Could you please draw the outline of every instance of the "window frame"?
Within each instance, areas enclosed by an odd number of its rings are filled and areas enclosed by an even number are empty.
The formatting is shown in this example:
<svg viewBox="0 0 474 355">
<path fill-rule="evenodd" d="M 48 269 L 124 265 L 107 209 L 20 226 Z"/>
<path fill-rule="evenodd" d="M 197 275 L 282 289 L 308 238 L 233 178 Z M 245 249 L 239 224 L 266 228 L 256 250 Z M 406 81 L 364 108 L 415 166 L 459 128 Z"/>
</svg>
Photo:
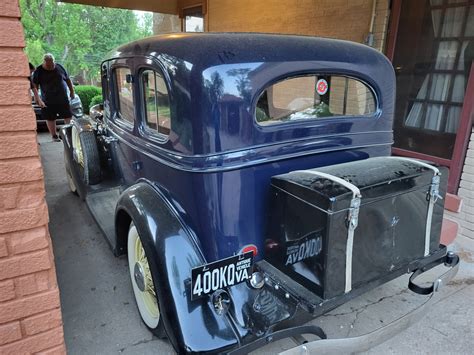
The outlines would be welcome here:
<svg viewBox="0 0 474 355">
<path fill-rule="evenodd" d="M 133 114 L 132 121 L 125 119 L 122 114 L 120 108 L 120 103 L 118 83 L 117 78 L 116 71 L 119 69 L 128 69 L 133 79 L 133 72 L 131 67 L 125 64 L 121 63 L 117 64 L 111 66 L 112 85 L 114 90 L 113 100 L 114 102 L 114 116 L 113 114 L 114 121 L 130 130 L 133 130 L 136 121 L 135 100 L 134 98 L 135 94 L 133 80 L 131 84 L 132 90 Z"/>
<path fill-rule="evenodd" d="M 453 152 L 451 159 L 445 159 L 433 155 L 421 153 L 415 151 L 392 147 L 392 154 L 402 156 L 430 161 L 434 162 L 442 166 L 448 167 L 450 171 L 448 179 L 448 192 L 453 194 L 457 193 L 461 179 L 461 177 L 468 145 L 470 140 L 472 124 L 472 118 L 474 114 L 474 65 L 471 65 L 471 69 L 466 78 L 467 82 L 463 105 L 461 111 L 460 121 L 456 135 Z M 397 71 L 397 65 L 395 62 L 395 55 L 398 50 L 399 29 L 401 25 L 402 11 L 402 6 L 406 6 L 403 0 L 393 0 L 391 6 L 391 11 L 389 16 L 388 35 L 386 42 L 386 55 Z M 462 6 L 462 4 L 450 4 L 445 6 L 444 3 L 437 8 Z M 470 5 L 473 0 L 469 0 Z M 396 125 L 393 130 L 397 130 Z"/>
<path fill-rule="evenodd" d="M 204 4 L 200 3 L 202 4 L 197 4 L 190 7 L 188 7 L 181 9 L 180 13 L 181 25 L 181 31 L 185 33 L 199 33 L 206 32 L 205 10 Z M 202 32 L 200 32 L 188 31 L 186 27 L 186 16 L 201 17 L 203 21 L 203 25 Z"/>
<path fill-rule="evenodd" d="M 381 113 L 380 102 L 377 92 L 372 85 L 365 80 L 359 77 L 345 74 L 341 74 L 334 72 L 311 72 L 301 73 L 294 75 L 282 76 L 265 84 L 255 97 L 257 98 L 254 102 L 252 111 L 254 124 L 256 124 L 259 129 L 270 129 L 272 128 L 305 123 L 312 122 L 316 123 L 333 119 L 337 121 L 355 119 L 375 119 L 379 118 Z M 308 77 L 310 76 L 317 77 L 321 76 L 330 77 L 336 77 L 355 80 L 356 81 L 363 84 L 372 94 L 374 101 L 374 111 L 369 115 L 338 115 L 316 118 L 299 119 L 291 121 L 289 120 L 277 122 L 270 124 L 262 124 L 257 121 L 256 111 L 259 100 L 266 90 L 274 85 L 287 80 L 304 77 Z"/>
<path fill-rule="evenodd" d="M 104 119 L 109 119 L 110 111 L 111 106 L 113 106 L 113 98 L 111 98 L 111 92 L 110 88 L 112 84 L 111 76 L 110 61 L 103 61 L 101 64 L 101 83 L 102 93 L 104 112 Z"/>
<path fill-rule="evenodd" d="M 160 144 L 164 144 L 168 142 L 172 129 L 173 114 L 172 113 L 171 97 L 169 85 L 167 78 L 162 69 L 155 66 L 149 66 L 145 65 L 138 68 L 138 75 L 140 98 L 141 103 L 140 104 L 141 111 L 140 120 L 139 130 L 141 135 L 146 137 Z M 169 117 L 170 121 L 170 134 L 165 134 L 158 131 L 159 123 L 157 118 L 157 128 L 155 129 L 150 128 L 147 123 L 147 113 L 145 97 L 145 89 L 143 83 L 143 73 L 146 71 L 151 71 L 161 76 L 164 82 L 166 87 L 169 105 L 170 113 Z"/>
</svg>

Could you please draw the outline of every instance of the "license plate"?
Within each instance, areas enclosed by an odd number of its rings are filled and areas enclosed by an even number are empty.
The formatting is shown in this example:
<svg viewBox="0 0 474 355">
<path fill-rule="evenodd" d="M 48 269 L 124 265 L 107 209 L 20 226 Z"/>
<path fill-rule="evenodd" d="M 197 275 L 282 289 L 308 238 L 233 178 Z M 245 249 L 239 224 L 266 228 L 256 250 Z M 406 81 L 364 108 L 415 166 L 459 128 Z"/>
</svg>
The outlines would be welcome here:
<svg viewBox="0 0 474 355">
<path fill-rule="evenodd" d="M 286 243 L 286 248 L 285 266 L 290 266 L 297 263 L 307 259 L 315 257 L 319 255 L 322 249 L 322 239 L 321 232 L 310 233 L 310 234 L 298 240 L 289 242 Z"/>
<path fill-rule="evenodd" d="M 205 296 L 220 289 L 236 285 L 250 279 L 252 274 L 253 256 L 253 251 L 248 252 L 224 259 L 195 268 L 192 268 L 191 299 L 194 300 Z"/>
</svg>

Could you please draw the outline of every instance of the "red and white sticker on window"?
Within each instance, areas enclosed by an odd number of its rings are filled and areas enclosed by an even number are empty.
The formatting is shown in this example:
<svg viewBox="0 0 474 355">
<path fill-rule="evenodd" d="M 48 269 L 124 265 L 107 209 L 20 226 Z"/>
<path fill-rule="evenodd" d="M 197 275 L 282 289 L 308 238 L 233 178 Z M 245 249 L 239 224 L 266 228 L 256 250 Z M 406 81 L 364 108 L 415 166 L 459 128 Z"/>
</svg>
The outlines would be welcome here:
<svg viewBox="0 0 474 355">
<path fill-rule="evenodd" d="M 316 84 L 316 90 L 318 94 L 319 95 L 323 95 L 327 93 L 328 89 L 328 84 L 326 80 L 324 79 L 319 79 Z"/>
</svg>

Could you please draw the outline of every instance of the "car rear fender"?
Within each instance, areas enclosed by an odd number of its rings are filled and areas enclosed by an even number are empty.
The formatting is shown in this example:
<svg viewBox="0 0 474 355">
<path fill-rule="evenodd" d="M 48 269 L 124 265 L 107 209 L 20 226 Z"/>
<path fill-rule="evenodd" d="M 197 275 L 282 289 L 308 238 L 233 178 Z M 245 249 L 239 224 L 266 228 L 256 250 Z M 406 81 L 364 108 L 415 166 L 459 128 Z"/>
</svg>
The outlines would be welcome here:
<svg viewBox="0 0 474 355">
<path fill-rule="evenodd" d="M 174 207 L 159 188 L 147 181 L 141 181 L 123 192 L 118 202 L 116 210 L 116 219 L 117 249 L 126 249 L 126 232 L 131 221 L 135 224 L 143 244 L 153 276 L 154 281 L 165 328 L 171 342 L 178 353 L 207 351 L 235 346 L 237 340 L 229 319 L 216 313 L 209 298 L 205 298 L 195 301 L 190 300 L 191 274 L 191 269 L 206 263 L 197 240 L 190 229 L 185 224 Z"/>
</svg>

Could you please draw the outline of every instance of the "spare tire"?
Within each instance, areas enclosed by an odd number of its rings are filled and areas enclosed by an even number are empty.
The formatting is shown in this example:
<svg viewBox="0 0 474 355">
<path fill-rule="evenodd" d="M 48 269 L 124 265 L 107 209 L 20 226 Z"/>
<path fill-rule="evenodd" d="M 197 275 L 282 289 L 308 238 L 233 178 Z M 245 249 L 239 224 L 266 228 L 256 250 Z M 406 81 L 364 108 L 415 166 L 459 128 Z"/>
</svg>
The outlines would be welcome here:
<svg viewBox="0 0 474 355">
<path fill-rule="evenodd" d="M 96 140 L 95 133 L 87 130 L 81 131 L 74 125 L 72 128 L 72 139 L 73 159 L 77 165 L 80 177 L 85 185 L 93 185 L 100 182 L 101 178 L 100 158 Z"/>
</svg>

